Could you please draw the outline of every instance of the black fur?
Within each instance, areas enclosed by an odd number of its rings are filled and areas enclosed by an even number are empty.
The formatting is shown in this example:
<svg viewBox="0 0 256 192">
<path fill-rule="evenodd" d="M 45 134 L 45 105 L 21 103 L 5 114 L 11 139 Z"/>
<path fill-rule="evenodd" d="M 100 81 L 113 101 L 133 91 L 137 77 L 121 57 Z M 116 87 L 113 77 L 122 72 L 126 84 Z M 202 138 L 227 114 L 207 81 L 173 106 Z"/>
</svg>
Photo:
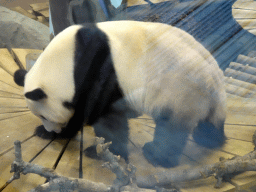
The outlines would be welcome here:
<svg viewBox="0 0 256 192">
<path fill-rule="evenodd" d="M 197 127 L 194 129 L 193 133 L 193 137 L 196 142 L 200 145 L 208 148 L 212 148 L 221 147 L 225 142 L 226 138 L 224 132 L 224 119 L 223 122 L 221 126 L 220 127 L 216 127 L 211 123 L 208 121 L 201 121 L 199 122 Z"/>
<path fill-rule="evenodd" d="M 30 92 L 27 92 L 25 95 L 25 97 L 34 101 L 39 101 L 39 100 L 47 98 L 47 96 L 44 91 L 40 88 L 39 88 L 37 89 L 36 89 Z"/>
<path fill-rule="evenodd" d="M 25 76 L 27 72 L 27 71 L 23 69 L 21 69 L 17 70 L 14 74 L 14 80 L 17 85 L 25 87 L 24 86 L 24 84 Z"/>
<path fill-rule="evenodd" d="M 76 39 L 75 66 L 74 76 L 75 82 L 75 95 L 72 103 L 75 108 L 75 113 L 69 122 L 66 129 L 73 132 L 77 132 L 85 122 L 90 125 L 95 124 L 99 119 L 101 117 L 109 113 L 111 104 L 122 97 L 121 91 L 118 85 L 113 63 L 110 52 L 110 48 L 108 39 L 106 35 L 92 24 L 88 24 L 83 28 L 78 31 Z M 110 150 L 118 155 L 121 150 L 115 150 L 115 147 L 119 145 L 120 141 L 118 142 L 115 136 L 108 136 L 113 134 L 117 130 L 110 130 L 114 126 L 106 127 L 105 131 L 99 130 L 100 128 L 94 125 L 96 136 L 103 136 L 108 141 L 112 140 L 113 144 Z M 127 161 L 128 157 L 128 152 L 126 146 L 128 139 L 128 128 L 123 130 L 121 141 L 124 144 L 120 147 L 124 150 L 123 156 Z M 86 153 L 89 157 L 90 154 Z"/>
</svg>

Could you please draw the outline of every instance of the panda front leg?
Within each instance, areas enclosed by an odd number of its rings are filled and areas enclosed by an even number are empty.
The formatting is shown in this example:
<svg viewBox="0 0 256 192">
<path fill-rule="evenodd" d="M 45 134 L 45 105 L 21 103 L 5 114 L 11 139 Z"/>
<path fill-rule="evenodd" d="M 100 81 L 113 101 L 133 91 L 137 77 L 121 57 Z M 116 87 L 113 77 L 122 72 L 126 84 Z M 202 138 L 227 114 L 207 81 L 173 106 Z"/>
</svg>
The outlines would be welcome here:
<svg viewBox="0 0 256 192">
<path fill-rule="evenodd" d="M 197 127 L 194 128 L 193 133 L 193 137 L 196 143 L 200 145 L 208 148 L 212 148 L 221 147 L 225 142 L 226 138 L 224 132 L 224 126 L 226 114 L 226 108 L 224 104 L 220 102 L 215 102 L 218 104 L 212 105 L 216 108 L 211 108 L 208 115 L 205 119 L 199 121 Z"/>
<path fill-rule="evenodd" d="M 190 132 L 189 126 L 185 123 L 181 121 L 176 121 L 173 117 L 173 121 L 171 121 L 163 119 L 159 120 L 159 119 L 154 122 L 156 122 L 156 126 L 153 141 L 151 142 L 146 143 L 143 148 L 143 152 L 145 157 L 149 162 L 155 166 L 160 166 L 165 167 L 167 168 L 176 166 L 179 164 L 179 160 L 183 150 L 187 142 L 187 138 Z"/>
<path fill-rule="evenodd" d="M 221 147 L 225 142 L 226 138 L 224 132 L 224 120 L 222 120 L 219 124 L 219 126 L 216 126 L 208 120 L 204 120 L 199 122 L 197 127 L 194 129 L 193 133 L 193 137 L 196 143 L 202 146 L 209 148 L 214 148 Z"/>
</svg>

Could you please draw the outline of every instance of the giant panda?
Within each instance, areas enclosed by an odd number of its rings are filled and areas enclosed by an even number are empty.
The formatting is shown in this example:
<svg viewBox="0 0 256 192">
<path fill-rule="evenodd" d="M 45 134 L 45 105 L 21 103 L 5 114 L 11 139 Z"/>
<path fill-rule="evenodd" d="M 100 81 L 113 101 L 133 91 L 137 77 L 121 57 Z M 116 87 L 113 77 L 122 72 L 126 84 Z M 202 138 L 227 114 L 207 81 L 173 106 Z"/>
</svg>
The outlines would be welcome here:
<svg viewBox="0 0 256 192">
<path fill-rule="evenodd" d="M 60 134 L 64 129 L 69 133 L 78 131 L 86 123 L 93 126 L 101 117 L 111 114 L 111 104 L 121 98 L 125 99 L 129 106 L 139 114 L 146 114 L 152 117 L 156 124 L 153 141 L 145 144 L 143 148 L 144 155 L 149 162 L 156 166 L 170 167 L 178 165 L 180 156 L 185 145 L 189 134 L 193 132 L 194 140 L 199 144 L 211 148 L 220 146 L 225 143 L 224 124 L 226 113 L 226 98 L 224 86 L 224 76 L 215 59 L 205 48 L 190 35 L 181 29 L 164 24 L 134 21 L 109 21 L 94 24 L 74 25 L 67 28 L 56 36 L 45 49 L 29 72 L 22 70 L 17 71 L 14 76 L 15 82 L 24 87 L 24 94 L 28 108 L 41 119 L 45 129 L 49 132 L 53 131 Z M 113 134 L 122 128 L 118 127 L 112 127 Z M 114 142 L 113 145 L 122 145 Z"/>
</svg>

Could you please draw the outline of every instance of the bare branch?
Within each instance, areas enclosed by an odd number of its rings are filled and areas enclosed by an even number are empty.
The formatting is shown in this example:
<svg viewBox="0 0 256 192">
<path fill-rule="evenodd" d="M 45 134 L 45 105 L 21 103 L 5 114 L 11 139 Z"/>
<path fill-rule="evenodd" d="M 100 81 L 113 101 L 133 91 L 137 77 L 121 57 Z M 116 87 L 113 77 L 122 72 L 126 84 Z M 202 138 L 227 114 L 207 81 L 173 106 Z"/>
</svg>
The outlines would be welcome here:
<svg viewBox="0 0 256 192">
<path fill-rule="evenodd" d="M 31 173 L 37 174 L 50 180 L 48 183 L 41 185 L 29 192 L 48 192 L 58 190 L 65 192 L 68 192 L 76 190 L 96 192 L 112 192 L 126 191 L 137 192 L 141 191 L 150 192 L 154 191 L 163 192 L 171 191 L 174 192 L 180 191 L 177 189 L 169 189 L 159 188 L 167 185 L 169 186 L 175 182 L 182 182 L 206 178 L 214 175 L 217 180 L 215 187 L 219 188 L 223 182 L 227 181 L 231 182 L 232 175 L 247 171 L 256 171 L 256 150 L 249 153 L 241 157 L 234 157 L 231 159 L 227 159 L 221 158 L 219 162 L 211 165 L 207 165 L 203 167 L 188 169 L 174 171 L 172 170 L 158 173 L 144 177 L 135 177 L 136 168 L 130 164 L 125 168 L 120 165 L 120 156 L 113 155 L 108 149 L 111 144 L 111 142 L 104 144 L 104 138 L 96 138 L 97 149 L 97 154 L 107 162 L 103 165 L 116 174 L 116 178 L 112 187 L 106 185 L 102 183 L 98 183 L 83 179 L 70 178 L 59 175 L 54 170 L 30 163 L 25 162 L 22 160 L 21 145 L 19 141 L 15 141 L 15 160 L 12 165 L 11 172 L 15 172 L 13 176 L 8 182 L 11 182 L 16 179 L 20 178 L 20 173 L 24 174 Z M 253 142 L 256 146 L 256 131 L 253 136 Z M 149 188 L 147 189 L 141 189 L 143 188 Z"/>
<path fill-rule="evenodd" d="M 211 176 L 215 176 L 217 180 L 215 187 L 219 188 L 223 181 L 226 176 L 240 172 L 251 171 L 256 171 L 256 151 L 253 151 L 241 157 L 235 157 L 231 159 L 223 160 L 217 163 L 198 168 L 186 169 L 185 170 L 169 171 L 162 172 L 147 176 L 148 177 L 137 177 L 137 186 L 144 188 L 151 188 L 155 186 L 160 186 L 169 185 L 175 182 L 182 182 L 201 179 L 206 178 Z"/>
<path fill-rule="evenodd" d="M 96 148 L 98 156 L 102 158 L 104 161 L 108 161 L 107 162 L 103 164 L 103 166 L 109 168 L 112 172 L 116 174 L 116 178 L 112 187 L 111 188 L 112 191 L 120 191 L 120 188 L 129 184 L 131 184 L 134 182 L 131 180 L 135 179 L 135 177 L 136 167 L 130 164 L 128 165 L 126 169 L 125 169 L 119 164 L 120 158 L 120 156 L 117 156 L 112 153 L 109 151 L 109 147 L 112 143 L 113 142 L 104 143 L 105 139 L 101 137 L 102 138 L 96 138 L 96 142 L 97 146 Z M 138 186 L 133 186 L 136 187 Z"/>
</svg>

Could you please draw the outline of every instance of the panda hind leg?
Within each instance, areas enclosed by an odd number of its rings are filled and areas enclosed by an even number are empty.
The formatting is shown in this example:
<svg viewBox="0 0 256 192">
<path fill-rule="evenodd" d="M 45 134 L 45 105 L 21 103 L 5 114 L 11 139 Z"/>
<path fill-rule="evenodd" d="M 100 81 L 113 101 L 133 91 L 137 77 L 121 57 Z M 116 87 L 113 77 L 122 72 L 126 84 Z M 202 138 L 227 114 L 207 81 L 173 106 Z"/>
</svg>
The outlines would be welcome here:
<svg viewBox="0 0 256 192">
<path fill-rule="evenodd" d="M 221 147 L 225 142 L 226 138 L 224 132 L 224 120 L 221 122 L 219 127 L 215 127 L 214 124 L 207 120 L 203 121 L 201 121 L 197 124 L 199 125 L 194 129 L 193 133 L 193 137 L 196 143 L 202 146 L 209 148 L 214 148 Z"/>
<path fill-rule="evenodd" d="M 143 148 L 143 153 L 145 157 L 149 162 L 155 166 L 160 166 L 168 168 L 176 166 L 179 164 L 180 158 L 183 150 L 187 142 L 187 138 L 190 132 L 190 131 L 189 127 L 182 122 L 176 122 L 175 120 L 171 121 L 170 119 L 162 118 L 163 119 L 159 119 L 155 120 L 156 124 L 155 132 L 153 141 L 151 142 L 146 143 Z"/>
</svg>

